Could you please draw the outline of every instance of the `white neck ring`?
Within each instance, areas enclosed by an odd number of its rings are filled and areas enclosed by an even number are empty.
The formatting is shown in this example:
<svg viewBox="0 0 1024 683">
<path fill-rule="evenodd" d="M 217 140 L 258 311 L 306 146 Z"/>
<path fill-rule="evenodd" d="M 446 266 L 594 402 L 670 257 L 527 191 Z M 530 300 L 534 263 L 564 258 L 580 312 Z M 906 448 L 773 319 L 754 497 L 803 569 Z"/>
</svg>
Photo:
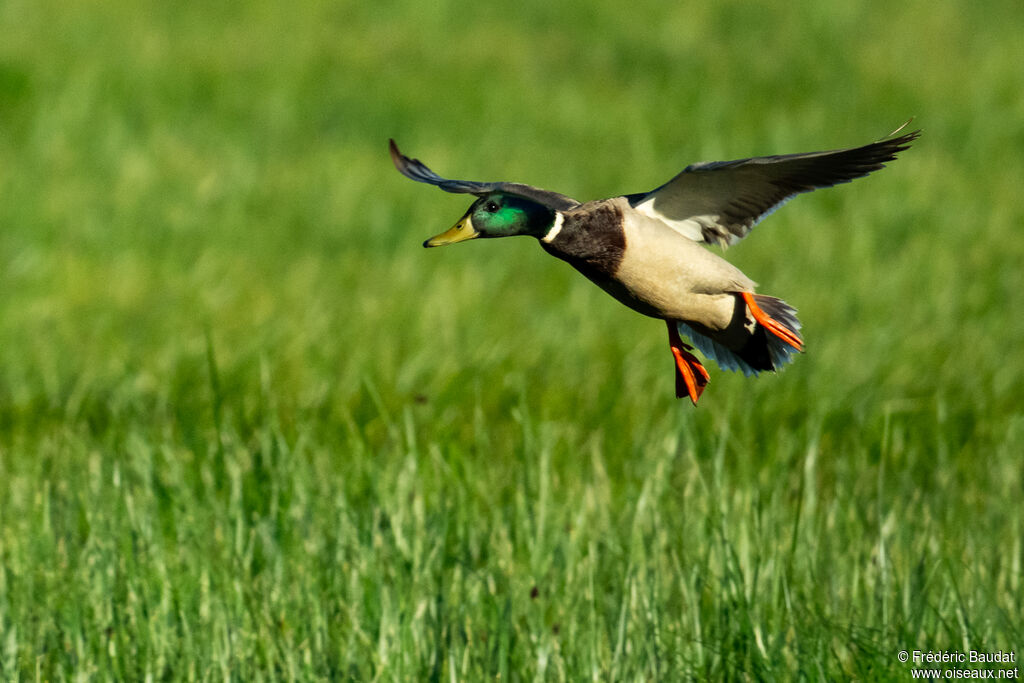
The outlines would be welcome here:
<svg viewBox="0 0 1024 683">
<path fill-rule="evenodd" d="M 558 235 L 562 227 L 564 221 L 564 217 L 562 213 L 556 211 L 553 225 L 545 235 L 541 239 L 546 243 L 551 243 Z"/>
</svg>

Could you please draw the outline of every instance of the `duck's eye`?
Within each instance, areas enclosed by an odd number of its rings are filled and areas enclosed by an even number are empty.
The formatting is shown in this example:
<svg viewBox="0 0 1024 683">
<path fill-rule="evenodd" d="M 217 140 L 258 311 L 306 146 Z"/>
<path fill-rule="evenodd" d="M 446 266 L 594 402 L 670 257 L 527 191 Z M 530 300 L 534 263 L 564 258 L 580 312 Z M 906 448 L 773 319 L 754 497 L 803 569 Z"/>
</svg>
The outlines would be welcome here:
<svg viewBox="0 0 1024 683">
<path fill-rule="evenodd" d="M 492 201 L 487 203 L 484 208 L 486 212 L 492 213 L 496 213 L 499 207 L 496 203 Z"/>
</svg>

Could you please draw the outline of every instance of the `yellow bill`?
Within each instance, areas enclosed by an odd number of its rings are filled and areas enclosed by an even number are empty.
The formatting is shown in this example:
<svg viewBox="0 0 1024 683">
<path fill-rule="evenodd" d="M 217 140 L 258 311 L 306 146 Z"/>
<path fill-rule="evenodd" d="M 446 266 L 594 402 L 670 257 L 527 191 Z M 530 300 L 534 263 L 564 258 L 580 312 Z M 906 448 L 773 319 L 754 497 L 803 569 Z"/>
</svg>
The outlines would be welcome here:
<svg viewBox="0 0 1024 683">
<path fill-rule="evenodd" d="M 473 227 L 471 216 L 466 215 L 454 226 L 450 229 L 424 242 L 424 247 L 436 247 L 468 240 L 478 237 L 481 234 Z"/>
</svg>

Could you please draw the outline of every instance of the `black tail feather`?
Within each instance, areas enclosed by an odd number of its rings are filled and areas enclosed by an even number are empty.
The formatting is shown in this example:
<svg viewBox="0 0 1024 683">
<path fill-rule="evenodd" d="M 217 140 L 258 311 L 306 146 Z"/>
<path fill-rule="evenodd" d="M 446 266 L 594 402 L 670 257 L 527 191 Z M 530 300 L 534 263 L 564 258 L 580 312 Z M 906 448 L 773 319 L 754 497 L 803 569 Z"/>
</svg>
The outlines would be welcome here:
<svg viewBox="0 0 1024 683">
<path fill-rule="evenodd" d="M 680 333 L 689 338 L 697 349 L 707 357 L 716 361 L 721 369 L 733 371 L 738 370 L 747 375 L 755 375 L 763 371 L 777 371 L 790 361 L 798 350 L 758 323 L 739 349 L 725 346 L 725 342 L 716 340 L 709 330 L 680 321 L 676 321 Z M 754 294 L 754 301 L 761 310 L 800 339 L 799 332 L 801 325 L 793 308 L 778 298 Z M 736 327 L 746 327 L 746 305 L 738 295 Z"/>
</svg>

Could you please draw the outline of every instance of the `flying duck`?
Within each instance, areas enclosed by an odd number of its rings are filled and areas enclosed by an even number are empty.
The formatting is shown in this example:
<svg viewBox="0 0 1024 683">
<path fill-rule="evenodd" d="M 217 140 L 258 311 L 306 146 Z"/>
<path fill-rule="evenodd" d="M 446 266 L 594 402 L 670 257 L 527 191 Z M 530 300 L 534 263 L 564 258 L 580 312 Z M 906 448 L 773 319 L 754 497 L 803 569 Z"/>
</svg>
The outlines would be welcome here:
<svg viewBox="0 0 1024 683">
<path fill-rule="evenodd" d="M 726 248 L 746 236 L 759 221 L 795 195 L 850 181 L 880 169 L 919 136 L 920 130 L 897 136 L 899 129 L 882 140 L 855 148 L 691 164 L 664 184 L 650 191 L 582 203 L 563 194 L 517 183 L 455 180 L 440 177 L 417 159 L 406 157 L 391 139 L 390 154 L 395 167 L 409 179 L 434 185 L 448 192 L 474 194 L 477 198 L 453 228 L 423 242 L 425 247 L 436 247 L 472 239 L 526 235 L 535 237 L 546 252 L 565 261 L 620 302 L 639 313 L 666 321 L 675 368 L 677 398 L 689 397 L 695 406 L 709 381 L 709 373 L 692 352 L 695 348 L 724 370 L 740 370 L 747 376 L 780 369 L 804 348 L 795 309 L 778 298 L 754 293 L 755 283 L 733 265 L 700 244 L 714 244 Z"/>
</svg>

